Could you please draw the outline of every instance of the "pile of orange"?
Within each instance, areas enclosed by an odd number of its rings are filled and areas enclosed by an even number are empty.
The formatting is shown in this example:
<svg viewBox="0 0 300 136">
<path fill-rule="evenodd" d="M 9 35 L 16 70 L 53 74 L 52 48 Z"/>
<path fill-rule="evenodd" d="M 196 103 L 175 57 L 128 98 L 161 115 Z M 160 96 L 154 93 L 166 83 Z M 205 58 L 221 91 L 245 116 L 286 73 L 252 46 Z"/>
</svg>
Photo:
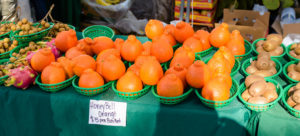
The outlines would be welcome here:
<svg viewBox="0 0 300 136">
<path fill-rule="evenodd" d="M 116 90 L 126 92 L 135 92 L 143 89 L 143 85 L 157 85 L 157 91 L 158 95 L 168 97 L 173 97 L 182 95 L 185 89 L 189 86 L 196 88 L 203 88 L 202 95 L 204 98 L 212 100 L 224 100 L 229 98 L 230 90 L 232 83 L 230 74 L 235 62 L 234 55 L 240 55 L 245 53 L 244 43 L 243 39 L 238 31 L 229 32 L 228 25 L 224 23 L 210 33 L 203 30 L 194 31 L 190 24 L 183 22 L 176 23 L 176 26 L 169 24 L 165 26 L 159 20 L 150 20 L 145 27 L 145 31 L 148 38 L 152 40 L 142 44 L 134 35 L 129 35 L 125 41 L 118 38 L 114 41 L 108 37 L 85 38 L 78 41 L 73 30 L 65 31 L 58 34 L 55 41 L 56 46 L 61 52 L 65 52 L 65 57 L 58 58 L 56 63 L 53 55 L 48 49 L 44 49 L 38 52 L 33 58 L 31 64 L 35 71 L 42 72 L 42 82 L 49 84 L 60 82 L 75 75 L 79 76 L 79 87 L 92 88 L 102 86 L 106 82 L 117 80 Z M 207 64 L 199 60 L 195 61 L 195 53 L 209 49 L 213 46 L 219 49 Z M 170 62 L 169 69 L 164 73 L 160 63 Z M 177 42 L 183 44 L 175 52 L 172 48 Z M 127 70 L 123 60 L 132 64 Z M 92 56 L 96 55 L 96 61 Z"/>
<path fill-rule="evenodd" d="M 170 25 L 163 27 L 162 23 L 156 20 L 150 20 L 145 29 L 147 37 L 153 41 L 152 46 L 157 44 L 154 42 L 160 43 L 164 43 L 161 50 L 162 52 L 157 51 L 159 48 L 153 50 L 160 53 L 152 53 L 161 63 L 166 61 L 170 54 L 165 46 L 168 42 L 171 43 L 174 39 L 183 45 L 176 50 L 171 58 L 169 68 L 161 79 L 157 82 L 157 91 L 158 95 L 166 97 L 172 97 L 179 96 L 183 94 L 188 85 L 194 88 L 202 88 L 202 96 L 206 99 L 217 101 L 227 100 L 230 96 L 230 89 L 232 85 L 232 80 L 230 74 L 235 63 L 235 59 L 234 55 L 241 55 L 245 54 L 244 40 L 239 31 L 235 29 L 231 34 L 228 29 L 228 25 L 224 23 L 220 25 L 221 26 L 216 28 L 210 33 L 203 30 L 199 30 L 195 33 L 193 29 L 188 23 L 182 22 L 177 23 L 176 26 Z M 203 61 L 197 60 L 195 62 L 195 53 L 209 49 L 212 46 L 219 49 L 206 65 Z M 162 55 L 165 59 L 161 59 Z M 162 41 L 163 38 L 165 42 Z"/>
</svg>

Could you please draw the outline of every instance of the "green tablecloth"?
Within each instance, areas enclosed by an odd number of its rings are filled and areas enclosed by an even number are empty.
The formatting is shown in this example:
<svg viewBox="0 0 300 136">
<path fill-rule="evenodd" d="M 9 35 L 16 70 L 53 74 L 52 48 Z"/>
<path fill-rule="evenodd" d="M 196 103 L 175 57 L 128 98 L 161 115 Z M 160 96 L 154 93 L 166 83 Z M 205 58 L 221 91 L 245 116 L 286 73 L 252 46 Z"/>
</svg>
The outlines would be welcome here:
<svg viewBox="0 0 300 136">
<path fill-rule="evenodd" d="M 13 88 L 0 87 L 0 121 L 0 135 L 28 135 L 32 136 L 37 135 L 71 135 L 75 136 L 90 135 L 153 135 L 229 135 L 245 135 L 247 122 L 250 116 L 250 112 L 244 108 L 242 104 L 236 100 L 227 107 L 216 111 L 203 106 L 194 93 L 185 101 L 180 104 L 172 106 L 161 105 L 150 92 L 144 96 L 136 100 L 129 101 L 123 100 L 116 96 L 111 89 L 102 94 L 92 97 L 88 97 L 80 95 L 71 87 L 60 92 L 51 94 L 41 91 L 36 85 L 25 91 Z M 127 127 L 120 127 L 93 125 L 88 125 L 89 103 L 89 99 L 100 100 L 106 100 L 127 102 Z"/>
<path fill-rule="evenodd" d="M 150 92 L 136 100 L 127 101 L 117 97 L 111 89 L 104 93 L 93 97 L 82 96 L 71 87 L 65 89 L 56 93 L 48 93 L 41 90 L 36 86 L 32 86 L 26 90 L 22 90 L 11 87 L 6 87 L 0 86 L 0 136 L 25 135 L 31 136 L 40 135 L 46 136 L 59 135 L 71 135 L 75 136 L 90 135 L 147 135 L 196 135 L 264 135 L 268 134 L 277 135 L 295 135 L 299 134 L 297 129 L 300 125 L 299 120 L 289 114 L 278 104 L 271 110 L 259 114 L 253 113 L 246 109 L 237 97 L 229 106 L 216 110 L 205 107 L 196 96 L 194 92 L 186 100 L 179 104 L 172 106 L 160 104 Z M 119 127 L 88 124 L 89 104 L 89 99 L 98 100 L 106 100 L 123 102 L 127 102 L 127 120 L 126 127 Z M 234 78 L 241 84 L 243 81 L 243 77 L 239 72 Z M 147 40 L 147 38 L 138 38 L 142 41 Z M 127 38 L 123 36 L 116 36 L 122 38 Z M 283 84 L 285 82 L 279 81 Z"/>
<path fill-rule="evenodd" d="M 194 91 L 189 98 L 180 104 L 168 106 L 160 104 L 155 98 L 151 92 L 136 100 L 127 101 L 122 99 L 115 95 L 113 91 L 109 90 L 102 94 L 92 97 L 88 97 L 80 95 L 71 87 L 56 93 L 50 93 L 44 92 L 36 86 L 32 86 L 26 90 L 22 90 L 11 87 L 5 87 L 1 86 L 0 89 L 0 135 L 28 135 L 32 136 L 37 135 L 76 135 L 80 136 L 85 135 L 148 135 L 233 135 L 247 135 L 246 127 L 251 113 L 236 99 L 228 106 L 219 110 L 215 110 L 205 107 L 196 96 Z M 109 100 L 114 101 L 127 102 L 127 127 L 119 127 L 96 125 L 88 125 L 89 105 L 89 99 L 98 100 Z M 138 39 L 144 42 L 148 39 L 142 36 Z M 116 36 L 120 38 L 127 38 L 124 36 Z M 238 80 L 243 76 L 237 76 Z"/>
</svg>

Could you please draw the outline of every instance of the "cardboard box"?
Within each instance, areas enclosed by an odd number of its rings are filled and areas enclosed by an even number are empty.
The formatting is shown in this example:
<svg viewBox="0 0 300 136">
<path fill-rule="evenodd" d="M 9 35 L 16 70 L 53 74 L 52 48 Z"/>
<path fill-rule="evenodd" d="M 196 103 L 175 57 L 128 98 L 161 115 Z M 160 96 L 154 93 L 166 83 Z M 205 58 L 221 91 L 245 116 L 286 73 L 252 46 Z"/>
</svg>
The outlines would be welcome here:
<svg viewBox="0 0 300 136">
<path fill-rule="evenodd" d="M 214 19 L 215 13 L 216 8 L 212 10 L 199 10 L 194 9 L 194 14 L 192 17 L 192 12 L 190 12 L 190 21 L 193 17 L 194 22 L 208 23 L 212 23 L 213 19 Z M 174 12 L 175 19 L 179 19 L 180 15 L 180 7 L 175 7 L 175 14 Z M 186 16 L 186 12 L 184 12 L 183 18 L 184 20 Z"/>
<path fill-rule="evenodd" d="M 280 15 L 282 14 L 279 14 L 274 22 L 273 21 L 272 27 L 278 34 L 282 34 L 284 38 L 287 34 L 300 34 L 300 23 L 290 24 L 284 24 L 283 27 L 281 27 L 280 22 Z M 294 8 L 296 13 L 296 18 L 300 18 L 300 8 Z"/>
<path fill-rule="evenodd" d="M 193 3 L 190 4 L 194 6 L 192 7 L 195 9 L 213 9 L 217 3 L 217 0 L 194 0 Z M 180 7 L 181 1 L 182 0 L 175 0 L 175 6 L 176 6 Z M 185 8 L 187 4 L 187 0 L 185 0 L 185 2 L 184 6 Z"/>
<path fill-rule="evenodd" d="M 268 30 L 270 13 L 268 12 L 267 12 L 262 15 L 260 15 L 260 13 L 256 11 L 248 10 L 235 10 L 231 11 L 228 9 L 224 9 L 224 12 L 223 21 L 229 25 L 229 30 L 231 31 L 235 30 L 239 30 L 244 38 L 250 42 L 252 42 L 257 39 L 260 38 L 264 38 L 268 34 Z M 220 25 L 221 24 L 215 24 L 216 27 Z"/>
</svg>

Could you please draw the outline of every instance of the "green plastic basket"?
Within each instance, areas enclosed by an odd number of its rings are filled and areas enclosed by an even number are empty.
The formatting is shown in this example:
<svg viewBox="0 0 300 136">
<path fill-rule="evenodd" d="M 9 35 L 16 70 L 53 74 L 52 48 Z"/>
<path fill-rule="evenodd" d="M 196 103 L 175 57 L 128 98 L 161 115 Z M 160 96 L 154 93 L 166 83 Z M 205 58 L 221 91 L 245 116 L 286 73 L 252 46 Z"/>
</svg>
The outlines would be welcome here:
<svg viewBox="0 0 300 136">
<path fill-rule="evenodd" d="M 235 62 L 234 66 L 231 70 L 230 76 L 232 77 L 236 74 L 237 74 L 240 69 L 241 65 L 239 60 L 236 58 L 235 57 Z M 213 57 L 210 57 L 204 61 L 207 65 L 208 61 Z"/>
<path fill-rule="evenodd" d="M 7 80 L 9 76 L 7 75 L 0 77 L 0 85 L 1 85 Z M 10 61 L 8 60 L 10 59 L 1 59 L 0 62 L 0 64 L 2 64 Z"/>
<path fill-rule="evenodd" d="M 138 98 L 148 93 L 151 87 L 152 86 L 146 85 L 145 85 L 143 89 L 139 91 L 135 92 L 122 92 L 117 90 L 116 87 L 117 81 L 115 81 L 111 84 L 113 85 L 111 86 L 113 91 L 117 94 L 116 95 L 123 99 L 129 100 L 133 100 Z"/>
<path fill-rule="evenodd" d="M 281 55 L 277 56 L 272 56 L 270 57 L 278 60 L 281 62 L 284 62 L 285 61 L 284 57 L 286 53 L 286 48 L 284 44 L 281 44 L 281 46 L 283 49 L 283 53 Z M 259 54 L 256 49 L 256 44 L 257 42 L 262 40 L 266 40 L 266 38 L 262 38 L 255 40 L 252 44 L 252 49 L 257 56 Z"/>
<path fill-rule="evenodd" d="M 266 78 L 270 79 L 274 79 L 279 78 L 279 76 L 282 71 L 282 65 L 277 59 L 273 58 L 270 59 L 274 61 L 276 65 L 275 67 L 277 71 L 277 73 L 271 76 L 267 77 L 264 78 L 268 79 Z M 245 76 L 249 76 L 250 74 L 246 72 L 246 69 L 249 65 L 250 67 L 251 61 L 250 63 L 251 59 L 254 60 L 258 59 L 256 58 L 258 57 L 253 57 L 251 58 L 250 58 L 244 61 L 242 65 L 241 69 Z"/>
<path fill-rule="evenodd" d="M 199 56 L 204 57 L 210 54 L 214 49 L 214 47 L 210 47 L 209 49 L 199 52 L 197 52 L 194 54 L 201 55 Z"/>
<path fill-rule="evenodd" d="M 113 39 L 114 35 L 115 35 L 114 31 L 110 28 L 105 26 L 99 25 L 92 25 L 94 26 L 90 26 L 84 29 L 82 33 L 83 37 L 84 38 L 88 37 L 92 39 L 94 39 L 96 37 L 105 36 L 109 38 Z"/>
<path fill-rule="evenodd" d="M 27 47 L 29 44 L 25 43 L 27 44 L 22 43 L 20 46 L 20 44 L 15 48 L 12 50 L 11 51 L 9 55 L 9 57 L 13 57 L 12 54 L 15 53 L 19 53 L 19 51 L 23 48 Z"/>
<path fill-rule="evenodd" d="M 55 84 L 45 84 L 41 83 L 41 80 L 40 75 L 38 75 L 35 80 L 35 83 L 38 84 L 39 87 L 43 90 L 47 92 L 56 92 L 61 90 L 71 85 L 72 84 L 72 80 L 77 77 L 75 76 L 74 76 L 62 82 Z"/>
<path fill-rule="evenodd" d="M 289 65 L 293 64 L 297 64 L 299 62 L 297 61 L 292 61 L 284 65 L 283 70 L 284 77 L 286 78 L 289 83 L 298 83 L 299 81 L 293 79 L 288 76 L 287 69 Z"/>
<path fill-rule="evenodd" d="M 241 65 L 239 60 L 236 58 L 235 59 L 235 63 L 233 68 L 232 69 L 230 74 L 232 77 L 237 74 L 240 69 Z"/>
<path fill-rule="evenodd" d="M 167 61 L 169 62 L 161 63 L 161 66 L 164 72 L 168 69 L 166 69 L 167 67 L 167 65 L 171 62 Z"/>
<path fill-rule="evenodd" d="M 0 36 L 0 40 L 4 39 L 5 38 L 10 38 L 10 34 L 13 32 L 11 31 L 8 32 L 1 35 Z M 4 21 L 0 23 L 1 24 L 3 24 L 12 23 L 8 21 Z"/>
<path fill-rule="evenodd" d="M 122 60 L 126 68 L 126 69 L 130 67 L 133 63 L 131 62 L 127 62 L 129 61 Z"/>
<path fill-rule="evenodd" d="M 12 54 L 13 50 L 14 50 L 19 47 L 20 43 L 18 43 L 17 47 L 16 47 L 10 51 L 8 51 L 4 53 L 0 54 L 0 59 L 4 58 L 8 58 L 12 56 L 9 55 Z M 14 39 L 11 38 L 10 40 L 12 41 Z"/>
<path fill-rule="evenodd" d="M 192 91 L 193 93 L 193 88 L 185 89 L 185 91 L 181 96 L 173 97 L 167 97 L 159 96 L 157 93 L 157 91 L 156 86 L 152 86 L 151 91 L 152 89 L 152 93 L 160 103 L 170 105 L 177 104 L 181 102 L 187 98 L 191 93 Z"/>
<path fill-rule="evenodd" d="M 163 68 L 165 71 L 168 70 L 172 59 L 170 61 L 166 62 L 163 66 Z M 195 61 L 198 60 L 202 60 L 201 56 L 199 55 L 201 54 L 195 54 Z"/>
<path fill-rule="evenodd" d="M 25 35 L 21 35 L 23 36 L 18 35 L 18 34 L 21 30 L 16 31 L 12 33 L 14 39 L 21 43 L 26 43 L 32 41 L 36 41 L 41 39 L 46 36 L 47 36 L 47 35 L 52 27 L 53 27 L 53 24 L 50 24 L 50 27 L 41 31 L 31 34 Z M 40 24 L 39 23 L 36 23 L 32 26 L 36 26 Z"/>
<path fill-rule="evenodd" d="M 286 94 L 288 94 L 288 90 L 292 87 L 296 85 L 298 83 L 293 83 L 295 84 L 291 84 L 286 87 L 285 88 L 283 92 L 283 94 L 281 100 L 286 108 L 289 112 L 290 114 L 298 118 L 300 118 L 300 111 L 293 108 L 291 106 L 287 104 L 288 95 Z"/>
<path fill-rule="evenodd" d="M 276 90 L 278 95 L 278 98 L 271 102 L 266 104 L 255 104 L 249 103 L 244 100 L 241 95 L 241 94 L 245 91 L 246 87 L 244 82 L 239 88 L 239 92 L 238 96 L 241 102 L 249 109 L 253 111 L 259 112 L 268 110 L 269 109 L 273 107 L 281 98 L 283 94 L 281 85 L 276 81 L 271 79 L 266 79 L 267 82 L 271 82 L 272 83 L 276 86 Z"/>
<path fill-rule="evenodd" d="M 0 59 L 9 58 L 10 56 L 10 54 L 12 51 L 13 50 L 5 52 L 1 54 L 0 55 Z"/>
<path fill-rule="evenodd" d="M 72 82 L 72 86 L 74 87 L 77 92 L 83 95 L 90 96 L 94 96 L 94 95 L 102 93 L 109 89 L 111 86 L 112 82 L 109 82 L 105 84 L 102 86 L 94 88 L 83 88 L 78 86 L 79 79 L 80 78 L 76 76 L 76 78 L 74 78 Z"/>
<path fill-rule="evenodd" d="M 224 107 L 228 105 L 235 99 L 238 94 L 238 87 L 239 89 L 238 83 L 234 80 L 232 78 L 232 87 L 230 89 L 230 98 L 228 100 L 220 101 L 215 101 L 206 99 L 202 97 L 201 93 L 202 89 L 200 90 L 194 89 L 196 94 L 200 100 L 204 105 L 208 107 L 213 108 L 215 109 Z"/>
<path fill-rule="evenodd" d="M 169 69 L 170 61 L 172 60 L 168 61 L 163 67 L 163 71 L 164 69 L 165 71 Z"/>
<path fill-rule="evenodd" d="M 286 53 L 288 57 L 291 61 L 295 60 L 299 61 L 300 59 L 294 58 L 296 57 L 291 56 L 289 52 L 290 52 L 290 49 L 293 44 L 296 44 L 294 43 L 291 44 L 287 46 L 289 47 L 286 47 Z"/>
<path fill-rule="evenodd" d="M 10 38 L 10 36 L 12 32 L 13 31 L 10 31 L 1 35 L 0 36 L 0 40 L 1 40 L 5 38 Z"/>
<path fill-rule="evenodd" d="M 252 51 L 251 43 L 246 40 L 244 40 L 245 52 L 245 54 L 243 55 L 235 55 L 236 60 L 237 59 L 241 62 L 242 62 L 252 56 L 250 55 Z"/>
<path fill-rule="evenodd" d="M 176 45 L 172 46 L 173 48 L 173 52 L 175 52 L 175 50 L 182 46 L 182 43 L 177 43 Z"/>
<path fill-rule="evenodd" d="M 72 25 L 68 24 L 68 25 L 70 28 L 71 29 L 76 30 L 76 28 Z"/>
</svg>

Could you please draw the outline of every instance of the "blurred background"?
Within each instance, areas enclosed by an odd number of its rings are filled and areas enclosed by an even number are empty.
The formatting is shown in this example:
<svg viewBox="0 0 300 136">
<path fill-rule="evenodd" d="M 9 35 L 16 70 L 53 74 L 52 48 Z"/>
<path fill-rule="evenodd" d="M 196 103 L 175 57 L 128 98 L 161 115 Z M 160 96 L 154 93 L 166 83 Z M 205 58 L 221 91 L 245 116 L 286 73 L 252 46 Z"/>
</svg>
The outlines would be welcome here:
<svg viewBox="0 0 300 136">
<path fill-rule="evenodd" d="M 80 31 L 88 26 L 97 24 L 106 25 L 113 28 L 117 34 L 126 34 L 133 33 L 141 35 L 144 34 L 143 29 L 148 19 L 157 19 L 167 23 L 173 20 L 179 19 L 181 0 L 1 0 L 1 15 L 0 13 L 2 19 L 13 21 L 19 18 L 26 18 L 32 21 L 39 21 L 46 15 L 49 10 L 51 5 L 54 4 L 54 9 L 50 11 L 55 20 L 73 25 Z M 299 0 L 191 0 L 190 9 L 191 7 L 190 21 L 195 29 L 207 29 L 209 30 L 214 27 L 214 23 L 218 23 L 222 21 L 224 8 L 235 9 L 253 10 L 255 5 L 260 5 L 265 7 L 257 10 L 264 11 L 265 9 L 270 12 L 269 24 L 273 23 L 276 18 L 285 7 L 299 7 Z M 269 30 L 270 33 L 275 32 L 275 30 L 270 25 Z M 185 0 L 185 8 L 186 4 L 187 0 Z"/>
</svg>

